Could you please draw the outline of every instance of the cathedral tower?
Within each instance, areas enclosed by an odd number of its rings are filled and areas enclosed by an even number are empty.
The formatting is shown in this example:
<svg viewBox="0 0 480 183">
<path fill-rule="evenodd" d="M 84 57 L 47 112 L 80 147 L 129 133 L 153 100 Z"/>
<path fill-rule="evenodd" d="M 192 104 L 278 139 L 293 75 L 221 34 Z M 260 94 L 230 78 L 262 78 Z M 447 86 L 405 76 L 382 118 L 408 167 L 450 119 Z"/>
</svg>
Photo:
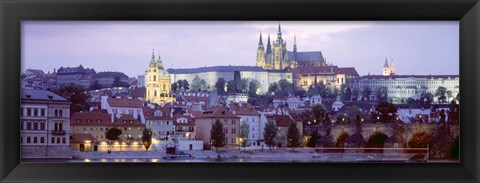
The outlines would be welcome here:
<svg viewBox="0 0 480 183">
<path fill-rule="evenodd" d="M 171 102 L 176 100 L 171 93 L 171 81 L 169 73 L 164 69 L 162 60 L 159 53 L 158 59 L 156 60 L 152 49 L 152 55 L 150 63 L 148 69 L 145 74 L 146 90 L 146 100 L 160 105 L 165 102 Z"/>
<path fill-rule="evenodd" d="M 260 36 L 258 46 L 257 53 L 257 57 L 256 66 L 262 67 L 262 68 L 266 69 L 267 67 L 265 60 L 265 51 L 262 40 L 262 35 L 260 31 Z"/>
<path fill-rule="evenodd" d="M 387 57 L 386 56 L 385 61 L 383 68 L 383 76 L 387 76 L 391 75 L 391 67 L 389 66 Z"/>
<path fill-rule="evenodd" d="M 282 38 L 281 27 L 279 23 L 277 37 L 273 45 L 273 51 L 272 56 L 273 56 L 272 60 L 273 64 L 273 69 L 276 70 L 280 70 L 284 68 L 284 67 L 282 64 L 282 63 L 284 59 L 284 55 L 286 50 L 286 42 L 285 44 Z"/>
</svg>

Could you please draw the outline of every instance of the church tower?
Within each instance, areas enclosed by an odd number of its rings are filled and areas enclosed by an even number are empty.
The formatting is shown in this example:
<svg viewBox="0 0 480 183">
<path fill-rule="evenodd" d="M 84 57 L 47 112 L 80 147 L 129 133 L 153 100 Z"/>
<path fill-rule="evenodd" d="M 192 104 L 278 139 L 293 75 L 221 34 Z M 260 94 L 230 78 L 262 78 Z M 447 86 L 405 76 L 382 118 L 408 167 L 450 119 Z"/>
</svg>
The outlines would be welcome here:
<svg viewBox="0 0 480 183">
<path fill-rule="evenodd" d="M 156 60 L 152 49 L 152 56 L 149 65 L 148 69 L 145 74 L 146 90 L 146 100 L 160 105 L 165 102 L 171 102 L 176 100 L 171 93 L 171 81 L 169 73 L 164 69 L 162 60 L 159 53 L 158 59 Z"/>
<path fill-rule="evenodd" d="M 391 67 L 389 66 L 387 57 L 386 56 L 385 61 L 383 68 L 383 76 L 387 76 L 391 75 Z"/>
<path fill-rule="evenodd" d="M 284 66 L 282 65 L 284 58 L 284 57 L 286 50 L 285 45 L 286 47 L 286 42 L 285 44 L 282 38 L 281 27 L 279 23 L 277 37 L 273 45 L 273 54 L 272 52 L 273 60 L 272 58 L 273 65 L 273 69 L 276 70 L 280 70 L 284 68 Z"/>
<path fill-rule="evenodd" d="M 260 31 L 260 36 L 258 46 L 257 53 L 257 57 L 256 66 L 257 66 L 261 67 L 265 69 L 267 68 L 265 60 L 265 51 L 262 40 L 262 35 Z"/>
<path fill-rule="evenodd" d="M 395 69 L 393 63 L 393 58 L 392 58 L 389 66 L 390 70 L 390 75 L 395 75 Z"/>
</svg>

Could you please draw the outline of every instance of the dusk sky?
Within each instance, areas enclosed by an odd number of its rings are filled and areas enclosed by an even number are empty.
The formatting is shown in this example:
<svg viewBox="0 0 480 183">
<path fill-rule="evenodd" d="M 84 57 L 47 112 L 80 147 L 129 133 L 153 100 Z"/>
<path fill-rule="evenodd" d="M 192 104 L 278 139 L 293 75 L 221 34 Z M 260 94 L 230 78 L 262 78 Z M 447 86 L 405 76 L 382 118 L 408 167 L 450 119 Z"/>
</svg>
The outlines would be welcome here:
<svg viewBox="0 0 480 183">
<path fill-rule="evenodd" d="M 165 68 L 190 68 L 221 65 L 255 65 L 260 30 L 263 35 L 263 42 L 266 46 L 268 33 L 273 41 L 277 36 L 278 21 L 257 21 L 253 22 L 231 21 L 226 22 L 156 21 L 140 21 L 136 22 L 118 21 L 23 21 L 22 26 L 22 72 L 26 69 L 41 69 L 45 72 L 61 67 L 74 67 L 79 65 L 99 71 L 119 71 L 133 77 L 144 73 L 148 66 L 153 48 L 157 59 L 159 50 Z M 459 74 L 459 21 L 404 22 L 406 21 L 374 22 L 357 21 L 353 22 L 304 22 L 280 21 L 284 40 L 287 40 L 287 49 L 291 52 L 293 45 L 293 38 L 296 34 L 298 51 L 321 51 L 328 62 L 343 67 L 355 67 L 360 75 L 372 74 L 381 75 L 385 57 L 393 58 L 396 74 Z"/>
</svg>

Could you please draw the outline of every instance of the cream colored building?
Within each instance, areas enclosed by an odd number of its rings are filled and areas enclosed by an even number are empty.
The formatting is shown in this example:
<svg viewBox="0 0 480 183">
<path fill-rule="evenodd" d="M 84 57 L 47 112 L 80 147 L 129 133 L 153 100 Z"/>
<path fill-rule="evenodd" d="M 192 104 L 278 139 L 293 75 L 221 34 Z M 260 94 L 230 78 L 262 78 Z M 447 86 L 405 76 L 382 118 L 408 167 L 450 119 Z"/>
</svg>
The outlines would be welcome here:
<svg viewBox="0 0 480 183">
<path fill-rule="evenodd" d="M 227 82 L 234 79 L 234 72 L 239 70 L 241 79 L 246 79 L 250 81 L 255 80 L 261 83 L 258 92 L 261 94 L 268 92 L 268 88 L 272 83 L 277 82 L 282 79 L 285 79 L 290 82 L 294 82 L 293 81 L 292 73 L 288 71 L 284 70 L 267 70 L 257 66 L 214 66 L 210 67 L 193 68 L 183 69 L 168 69 L 172 82 L 175 82 L 179 80 L 187 80 L 191 84 L 194 78 L 197 76 L 206 81 L 207 87 L 211 90 L 215 90 L 215 84 L 219 78 L 224 78 Z"/>
<path fill-rule="evenodd" d="M 169 73 L 164 69 L 160 54 L 157 61 L 155 61 L 155 57 L 152 52 L 152 57 L 147 71 L 145 73 L 146 96 L 146 100 L 160 105 L 165 102 L 171 102 L 176 100 L 171 93 L 171 78 Z"/>
<path fill-rule="evenodd" d="M 223 124 L 225 135 L 225 147 L 230 149 L 231 148 L 240 148 L 240 141 L 238 137 L 240 134 L 240 120 L 241 118 L 229 111 L 229 109 L 225 107 L 221 106 L 216 107 L 202 112 L 201 114 L 194 116 L 195 124 L 195 129 L 196 139 L 203 141 L 204 145 L 210 146 L 211 131 L 214 123 L 218 120 Z"/>
</svg>

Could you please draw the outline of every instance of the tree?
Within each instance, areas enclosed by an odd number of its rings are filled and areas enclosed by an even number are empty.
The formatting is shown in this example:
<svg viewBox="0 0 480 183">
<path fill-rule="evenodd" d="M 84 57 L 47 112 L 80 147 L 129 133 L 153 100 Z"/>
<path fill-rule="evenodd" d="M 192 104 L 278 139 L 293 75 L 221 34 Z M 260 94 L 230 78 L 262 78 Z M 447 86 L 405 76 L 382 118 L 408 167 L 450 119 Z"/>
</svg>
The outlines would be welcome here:
<svg viewBox="0 0 480 183">
<path fill-rule="evenodd" d="M 288 141 L 287 143 L 287 147 L 291 147 L 293 152 L 294 147 L 295 148 L 300 146 L 300 141 L 299 143 L 300 137 L 299 131 L 295 122 L 292 122 L 289 124 L 287 136 Z"/>
<path fill-rule="evenodd" d="M 294 93 L 295 96 L 297 96 L 301 98 L 303 98 L 307 96 L 307 92 L 305 90 L 301 89 L 300 90 L 296 90 Z"/>
<path fill-rule="evenodd" d="M 88 93 L 84 87 L 80 85 L 71 84 L 69 85 L 64 85 L 53 92 L 67 99 L 70 103 L 71 102 L 70 106 L 71 116 L 74 112 L 87 111 L 88 111 L 89 107 L 88 101 L 91 99 L 91 95 Z"/>
<path fill-rule="evenodd" d="M 105 132 L 105 138 L 111 141 L 116 141 L 120 139 L 119 137 L 122 133 L 122 130 L 121 130 L 117 128 L 110 128 L 109 130 Z"/>
<path fill-rule="evenodd" d="M 351 97 L 357 99 L 360 93 L 359 89 L 357 88 L 353 88 L 352 90 L 352 94 L 353 96 Z"/>
<path fill-rule="evenodd" d="M 212 126 L 211 133 L 210 141 L 211 139 L 211 145 L 215 147 L 217 152 L 219 147 L 223 147 L 225 143 L 225 133 L 223 128 L 223 124 L 221 123 L 219 119 L 218 118 Z"/>
<path fill-rule="evenodd" d="M 348 122 L 349 121 L 355 121 L 357 116 L 361 117 L 360 118 L 360 120 L 363 119 L 364 121 L 368 121 L 370 120 L 369 115 L 361 111 L 361 110 L 358 106 L 354 105 L 350 106 L 346 109 L 347 113 Z"/>
<path fill-rule="evenodd" d="M 201 78 L 198 75 L 192 80 L 191 89 L 193 91 L 205 90 L 207 87 L 206 81 L 205 80 Z"/>
<path fill-rule="evenodd" d="M 146 149 L 146 152 L 151 145 L 152 143 L 152 131 L 149 129 L 144 129 L 142 136 L 142 141 Z"/>
<path fill-rule="evenodd" d="M 175 82 L 171 84 L 171 90 L 174 92 L 178 91 L 177 90 L 178 83 L 176 82 Z"/>
<path fill-rule="evenodd" d="M 271 84 L 270 85 L 268 89 L 268 93 L 272 95 L 276 95 L 276 94 L 279 89 L 279 87 L 277 82 L 275 82 Z"/>
<path fill-rule="evenodd" d="M 393 121 L 396 116 L 397 110 L 397 108 L 392 104 L 388 102 L 379 102 L 376 108 L 377 114 L 382 122 Z"/>
<path fill-rule="evenodd" d="M 456 99 L 456 103 L 459 104 L 460 104 L 460 93 L 457 93 L 457 94 L 454 99 L 455 101 Z"/>
<path fill-rule="evenodd" d="M 447 89 L 445 87 L 441 86 L 439 86 L 436 91 L 435 93 L 435 97 L 437 97 L 439 103 L 445 103 L 447 99 Z"/>
<path fill-rule="evenodd" d="M 121 80 L 120 76 L 115 76 L 114 83 L 113 81 L 112 87 L 128 87 L 131 86 L 127 83 L 122 81 Z"/>
<path fill-rule="evenodd" d="M 362 97 L 367 99 L 368 101 L 370 97 L 369 97 L 372 92 L 370 88 L 371 87 L 364 87 L 362 91 Z"/>
<path fill-rule="evenodd" d="M 275 138 L 278 130 L 274 122 L 272 121 L 268 121 L 265 126 L 264 129 L 264 134 L 265 144 L 270 148 L 274 147 L 275 145 Z"/>
<path fill-rule="evenodd" d="M 285 79 L 282 79 L 278 81 L 278 89 L 276 93 L 274 94 L 277 96 L 288 96 L 294 93 L 293 86 L 293 84 L 289 82 Z"/>
<path fill-rule="evenodd" d="M 98 80 L 95 79 L 93 83 L 89 86 L 89 90 L 97 90 L 102 89 L 102 85 L 99 84 Z"/>
<path fill-rule="evenodd" d="M 321 104 L 317 104 L 313 106 L 311 112 L 311 119 L 314 125 L 320 124 L 324 123 L 324 118 L 327 112 L 325 107 Z"/>
<path fill-rule="evenodd" d="M 227 93 L 235 93 L 236 91 L 236 89 L 235 84 L 233 80 L 229 80 L 231 81 L 228 81 L 226 85 L 227 89 Z"/>
<path fill-rule="evenodd" d="M 307 97 L 309 97 L 309 98 L 313 96 L 314 95 L 316 94 L 314 92 L 315 90 L 313 85 L 310 85 L 307 91 Z"/>
<path fill-rule="evenodd" d="M 257 91 L 260 85 L 260 83 L 256 80 L 252 80 L 249 85 L 248 88 L 248 93 L 249 97 L 252 97 L 257 95 Z"/>
<path fill-rule="evenodd" d="M 221 95 L 225 95 L 225 88 L 226 82 L 224 78 L 218 78 L 217 83 L 216 81 L 215 86 L 217 94 Z"/>
<path fill-rule="evenodd" d="M 377 87 L 376 93 L 378 102 L 379 101 L 381 101 L 386 102 L 387 100 L 388 95 L 388 91 L 387 87 L 379 87 L 378 89 Z"/>
<path fill-rule="evenodd" d="M 245 148 L 246 151 L 246 147 L 250 144 L 248 144 L 248 138 L 250 125 L 249 127 L 248 123 L 244 122 L 240 127 L 240 133 L 239 137 L 241 144 L 241 146 Z"/>
<path fill-rule="evenodd" d="M 181 80 L 179 80 L 177 81 L 178 85 L 178 89 L 181 89 L 183 86 L 184 90 L 189 90 L 190 88 L 190 86 L 187 80 L 185 79 Z"/>
<path fill-rule="evenodd" d="M 248 92 L 248 83 L 249 83 L 247 79 L 241 79 L 242 92 Z"/>
<path fill-rule="evenodd" d="M 346 87 L 344 91 L 343 98 L 343 100 L 351 100 L 352 96 L 352 92 L 350 87 Z M 344 86 L 343 84 L 342 86 Z"/>
</svg>

